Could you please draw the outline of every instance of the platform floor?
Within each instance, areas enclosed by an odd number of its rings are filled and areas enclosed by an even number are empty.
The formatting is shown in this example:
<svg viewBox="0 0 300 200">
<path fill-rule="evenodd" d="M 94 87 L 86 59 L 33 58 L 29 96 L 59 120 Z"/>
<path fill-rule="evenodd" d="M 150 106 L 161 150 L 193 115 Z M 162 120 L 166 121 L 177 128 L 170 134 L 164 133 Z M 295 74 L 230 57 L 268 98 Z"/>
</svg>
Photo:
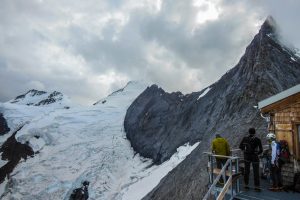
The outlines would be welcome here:
<svg viewBox="0 0 300 200">
<path fill-rule="evenodd" d="M 256 192 L 254 189 L 253 180 L 253 176 L 254 175 L 250 174 L 250 182 L 249 186 L 250 188 L 249 190 L 245 190 L 243 184 L 243 177 L 240 178 L 240 189 L 241 193 L 238 194 L 235 199 L 238 200 L 300 200 L 300 193 L 298 193 L 291 191 L 270 191 L 269 189 L 271 185 L 269 181 L 261 179 L 261 192 Z"/>
</svg>

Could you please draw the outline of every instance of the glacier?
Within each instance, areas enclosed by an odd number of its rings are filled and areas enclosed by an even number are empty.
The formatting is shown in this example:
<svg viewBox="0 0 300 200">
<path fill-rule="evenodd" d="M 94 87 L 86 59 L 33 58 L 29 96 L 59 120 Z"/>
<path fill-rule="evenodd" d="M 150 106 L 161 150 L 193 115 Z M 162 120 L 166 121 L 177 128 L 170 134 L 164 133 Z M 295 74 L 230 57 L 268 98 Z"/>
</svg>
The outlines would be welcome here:
<svg viewBox="0 0 300 200">
<path fill-rule="evenodd" d="M 190 146 L 187 144 L 178 148 L 176 153 L 167 161 L 159 165 L 154 165 L 151 159 L 144 158 L 135 153 L 126 137 L 123 126 L 125 116 L 127 109 L 134 100 L 148 86 L 139 82 L 129 82 L 125 88 L 113 93 L 93 106 L 83 106 L 71 104 L 69 100 L 44 106 L 30 106 L 22 104 L 15 104 L 8 102 L 0 104 L 0 110 L 6 119 L 11 131 L 0 138 L 0 145 L 20 126 L 24 125 L 22 129 L 17 133 L 16 140 L 22 143 L 29 142 L 29 144 L 36 153 L 34 157 L 21 161 L 10 175 L 0 186 L 1 199 L 20 199 L 24 200 L 35 199 L 68 199 L 73 189 L 79 187 L 84 180 L 88 180 L 90 184 L 89 189 L 89 199 L 96 199 L 105 200 L 109 199 L 120 200 L 129 200 L 140 199 L 153 189 L 165 175 L 180 163 L 199 143 Z M 1 165 L 5 165 L 6 161 L 1 161 Z"/>
</svg>

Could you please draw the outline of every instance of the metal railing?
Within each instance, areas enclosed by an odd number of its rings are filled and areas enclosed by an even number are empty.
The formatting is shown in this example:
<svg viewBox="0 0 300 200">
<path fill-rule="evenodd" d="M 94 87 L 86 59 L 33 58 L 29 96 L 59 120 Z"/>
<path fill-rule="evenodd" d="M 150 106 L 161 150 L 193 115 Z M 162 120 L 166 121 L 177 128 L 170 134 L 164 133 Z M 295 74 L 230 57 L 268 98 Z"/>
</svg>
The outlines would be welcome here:
<svg viewBox="0 0 300 200">
<path fill-rule="evenodd" d="M 210 152 L 204 152 L 204 154 L 207 154 L 209 160 L 208 165 L 209 177 L 209 181 L 211 185 L 208 191 L 202 200 L 215 199 L 219 200 L 224 199 L 225 195 L 229 196 L 230 199 L 233 199 L 236 194 L 239 193 L 240 188 L 239 187 L 239 182 L 238 178 L 240 174 L 239 171 L 239 158 L 241 157 L 233 156 L 228 156 L 216 155 Z M 215 157 L 222 158 L 227 160 L 222 169 L 214 169 L 214 159 Z M 223 178 L 224 184 L 223 183 L 221 188 L 220 184 L 220 180 L 221 176 Z M 218 174 L 216 178 L 214 178 L 214 174 Z M 230 192 L 228 192 L 229 190 L 230 188 Z M 225 178 L 228 177 L 227 179 Z"/>
<path fill-rule="evenodd" d="M 209 179 L 210 187 L 208 191 L 202 200 L 215 199 L 219 200 L 223 199 L 228 192 L 229 188 L 231 189 L 230 193 L 228 194 L 229 198 L 229 199 L 233 199 L 235 195 L 239 193 L 240 191 L 240 183 L 239 178 L 241 174 L 239 171 L 239 165 L 244 162 L 244 161 L 239 158 L 241 158 L 243 153 L 240 149 L 232 149 L 231 152 L 231 156 L 216 155 L 210 152 L 205 152 L 203 153 L 208 155 L 208 165 Z M 228 159 L 227 160 L 225 164 L 222 168 L 223 169 L 219 170 L 214 169 L 214 163 L 215 157 Z M 222 176 L 224 181 L 226 176 L 228 177 L 226 183 L 221 187 L 217 185 L 219 182 Z M 267 150 L 269 147 L 269 145 L 263 145 L 263 150 Z M 217 177 L 214 178 L 214 174 L 217 174 Z"/>
</svg>

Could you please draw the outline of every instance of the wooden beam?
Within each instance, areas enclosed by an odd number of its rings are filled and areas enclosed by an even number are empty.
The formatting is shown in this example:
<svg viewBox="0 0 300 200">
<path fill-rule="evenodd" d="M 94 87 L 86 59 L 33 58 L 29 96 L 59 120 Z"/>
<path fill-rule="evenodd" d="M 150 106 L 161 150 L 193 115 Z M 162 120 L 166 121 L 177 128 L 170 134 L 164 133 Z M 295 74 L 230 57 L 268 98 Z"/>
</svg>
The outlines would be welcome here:
<svg viewBox="0 0 300 200">
<path fill-rule="evenodd" d="M 213 173 L 218 175 L 219 173 L 220 175 L 221 169 L 215 168 L 214 168 L 213 171 Z M 225 172 L 226 176 L 231 176 L 231 172 L 227 170 Z"/>
<path fill-rule="evenodd" d="M 223 188 L 219 195 L 218 194 L 217 200 L 223 200 L 225 195 L 226 195 L 227 192 L 229 188 L 232 184 L 232 176 L 230 176 Z"/>
<path fill-rule="evenodd" d="M 290 130 L 280 129 L 275 129 L 276 131 L 285 132 L 292 132 L 294 130 Z"/>
</svg>

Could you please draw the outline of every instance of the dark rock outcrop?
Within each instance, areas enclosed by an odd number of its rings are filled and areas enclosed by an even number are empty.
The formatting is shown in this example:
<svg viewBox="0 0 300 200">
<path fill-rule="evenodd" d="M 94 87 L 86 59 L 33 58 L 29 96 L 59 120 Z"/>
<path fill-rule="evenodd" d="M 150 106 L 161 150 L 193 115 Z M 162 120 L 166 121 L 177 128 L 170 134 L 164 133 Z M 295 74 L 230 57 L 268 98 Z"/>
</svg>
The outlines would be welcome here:
<svg viewBox="0 0 300 200">
<path fill-rule="evenodd" d="M 143 156 L 153 158 L 157 164 L 166 160 L 175 152 L 177 147 L 187 142 L 194 143 L 198 141 L 202 141 L 200 145 L 181 163 L 165 177 L 155 189 L 143 199 L 200 199 L 206 189 L 207 179 L 206 164 L 208 159 L 201 153 L 210 149 L 210 141 L 217 132 L 227 138 L 234 149 L 242 138 L 247 132 L 250 127 L 256 127 L 259 136 L 263 136 L 267 130 L 265 121 L 260 116 L 259 110 L 254 107 L 260 101 L 268 97 L 300 83 L 300 61 L 293 51 L 283 45 L 276 31 L 276 24 L 272 17 L 268 17 L 236 66 L 228 72 L 218 81 L 209 87 L 210 89 L 203 97 L 199 98 L 206 89 L 185 96 L 180 93 L 168 94 L 156 86 L 149 87 L 138 97 L 128 109 L 124 123 L 126 133 L 134 149 Z"/>
<path fill-rule="evenodd" d="M 2 160 L 6 160 L 8 161 L 5 165 L 0 168 L 0 184 L 4 181 L 6 176 L 10 176 L 9 175 L 17 165 L 21 159 L 22 158 L 26 160 L 28 156 L 29 156 L 33 157 L 34 153 L 31 147 L 27 144 L 23 144 L 19 142 L 16 141 L 15 136 L 18 131 L 23 127 L 21 127 L 13 133 L 12 136 L 7 139 L 3 144 L 0 149 L 0 151 L 2 154 Z"/>
<path fill-rule="evenodd" d="M 61 101 L 63 98 L 63 94 L 59 92 L 55 91 L 51 93 L 46 99 L 42 100 L 36 104 L 34 105 L 37 106 L 46 105 L 54 103 L 58 101 Z"/>
<path fill-rule="evenodd" d="M 10 103 L 25 104 L 24 102 L 26 102 L 26 105 L 31 106 L 31 105 L 35 106 L 39 106 L 48 105 L 63 100 L 64 97 L 62 93 L 60 92 L 55 91 L 48 95 L 47 96 L 47 92 L 43 91 L 39 91 L 34 89 L 30 90 L 27 93 L 17 96 L 14 100 L 10 101 Z"/>
<path fill-rule="evenodd" d="M 48 93 L 44 91 L 40 91 L 33 89 L 31 90 L 30 90 L 26 93 L 18 96 L 12 101 L 10 102 L 13 103 L 18 103 L 18 102 L 23 100 L 28 95 L 32 97 L 37 96 L 38 96 Z"/>
<path fill-rule="evenodd" d="M 4 118 L 2 113 L 0 113 L 0 135 L 3 135 L 10 131 L 10 128 L 9 128 L 5 119 L 6 118 Z"/>
</svg>

